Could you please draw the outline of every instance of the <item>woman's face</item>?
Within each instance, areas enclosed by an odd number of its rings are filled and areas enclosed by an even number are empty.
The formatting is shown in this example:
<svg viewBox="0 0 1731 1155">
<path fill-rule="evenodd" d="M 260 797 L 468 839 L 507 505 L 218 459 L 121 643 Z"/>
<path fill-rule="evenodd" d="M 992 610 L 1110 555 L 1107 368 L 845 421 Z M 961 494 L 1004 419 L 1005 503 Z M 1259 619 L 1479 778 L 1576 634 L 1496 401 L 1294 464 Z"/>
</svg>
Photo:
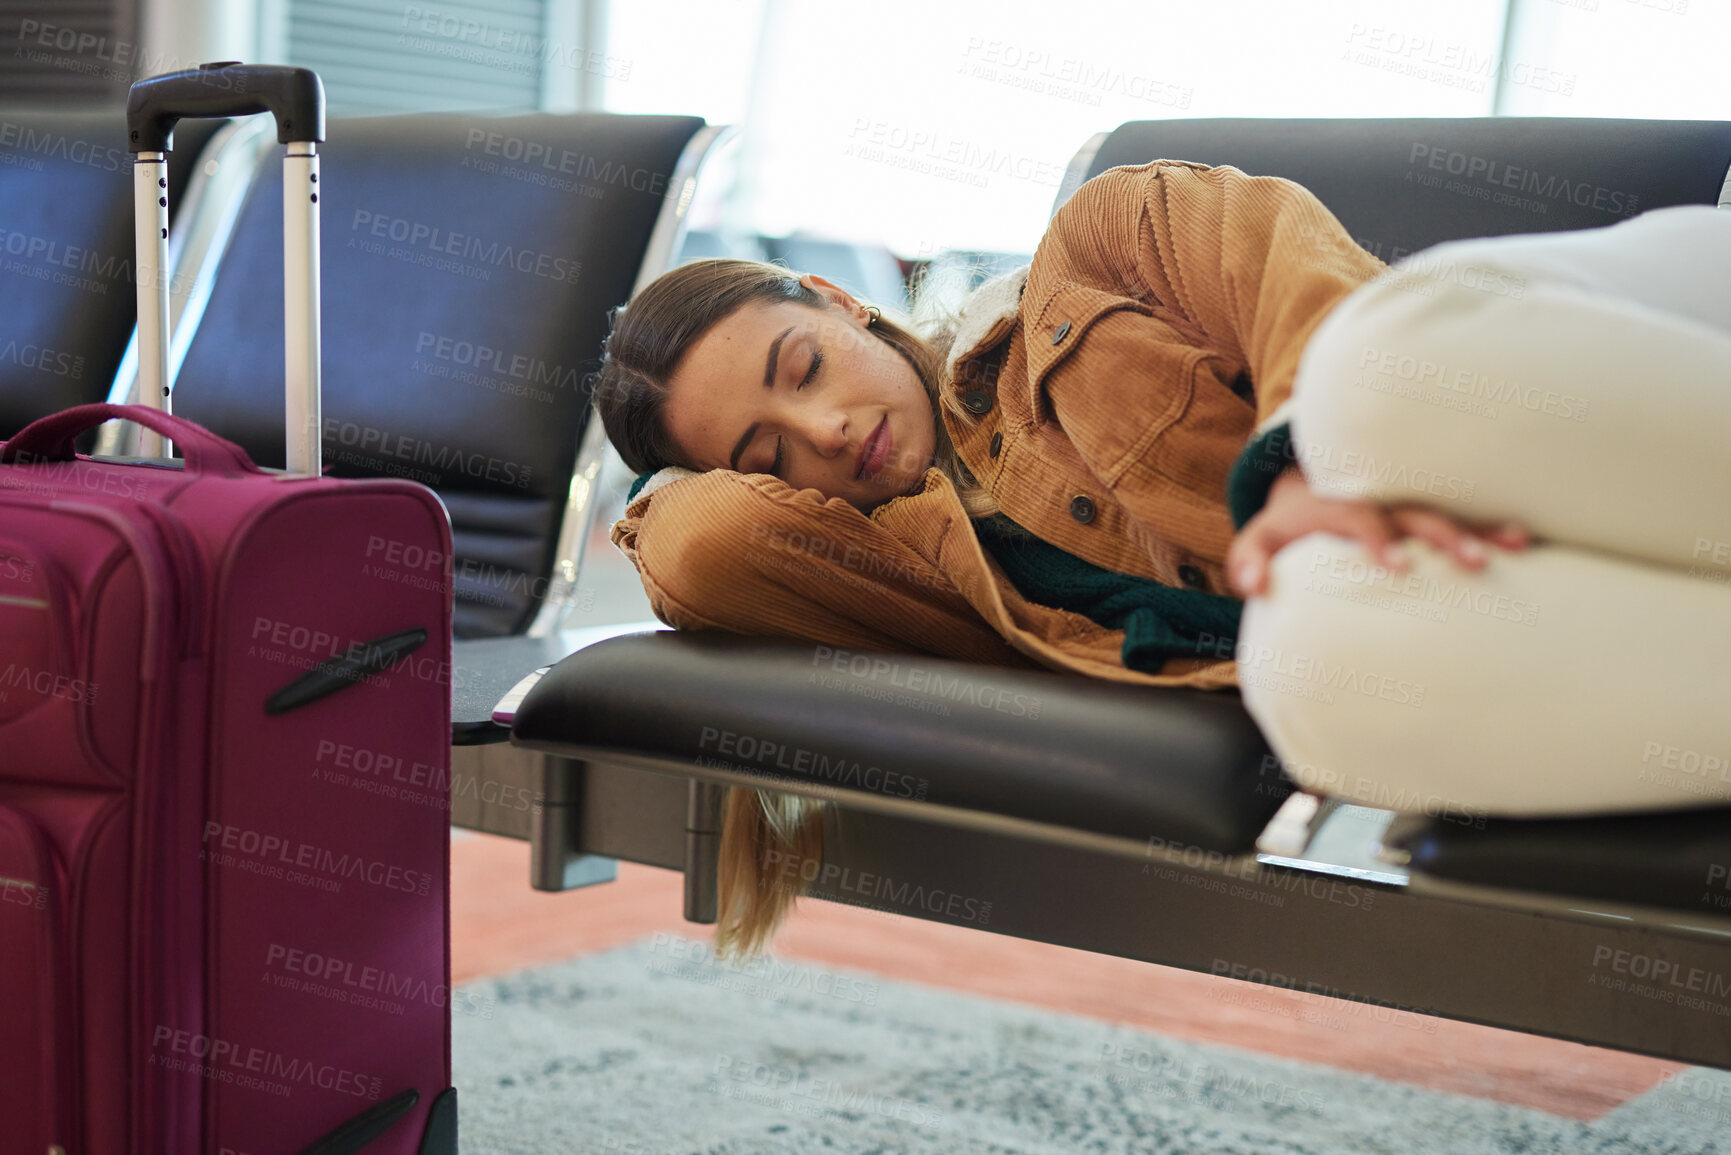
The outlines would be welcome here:
<svg viewBox="0 0 1731 1155">
<path fill-rule="evenodd" d="M 868 330 L 868 313 L 847 293 L 821 277 L 807 274 L 800 281 L 831 302 L 822 310 L 793 302 L 750 303 L 713 327 L 692 345 L 669 382 L 666 410 L 667 430 L 695 468 L 774 474 L 796 488 L 816 489 L 827 498 L 841 498 L 865 511 L 913 489 L 931 463 L 935 445 L 932 405 L 913 366 L 895 349 Z"/>
</svg>

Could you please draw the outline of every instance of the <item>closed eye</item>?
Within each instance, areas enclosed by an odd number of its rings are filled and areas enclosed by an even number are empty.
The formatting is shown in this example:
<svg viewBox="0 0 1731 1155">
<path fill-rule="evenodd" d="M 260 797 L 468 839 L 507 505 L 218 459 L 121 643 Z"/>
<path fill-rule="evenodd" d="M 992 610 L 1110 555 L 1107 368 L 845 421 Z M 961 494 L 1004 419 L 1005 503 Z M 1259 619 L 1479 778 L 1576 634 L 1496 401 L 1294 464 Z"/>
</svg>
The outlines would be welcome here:
<svg viewBox="0 0 1731 1155">
<path fill-rule="evenodd" d="M 823 353 L 819 350 L 814 350 L 809 370 L 795 389 L 802 389 L 814 380 L 824 359 Z M 784 456 L 784 446 L 783 439 L 778 436 L 774 457 L 768 473 L 779 478 Z"/>
</svg>

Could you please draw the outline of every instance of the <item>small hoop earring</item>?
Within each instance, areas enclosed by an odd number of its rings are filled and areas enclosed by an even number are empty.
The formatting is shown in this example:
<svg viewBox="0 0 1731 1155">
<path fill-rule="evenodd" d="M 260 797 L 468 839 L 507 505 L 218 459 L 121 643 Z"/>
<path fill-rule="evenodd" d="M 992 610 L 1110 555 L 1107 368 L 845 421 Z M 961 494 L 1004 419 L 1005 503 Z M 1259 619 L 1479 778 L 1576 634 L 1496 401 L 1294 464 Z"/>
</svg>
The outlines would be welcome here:
<svg viewBox="0 0 1731 1155">
<path fill-rule="evenodd" d="M 876 321 L 881 320 L 881 311 L 877 306 L 867 305 L 863 307 L 870 316 L 866 323 L 867 327 L 873 325 Z"/>
</svg>

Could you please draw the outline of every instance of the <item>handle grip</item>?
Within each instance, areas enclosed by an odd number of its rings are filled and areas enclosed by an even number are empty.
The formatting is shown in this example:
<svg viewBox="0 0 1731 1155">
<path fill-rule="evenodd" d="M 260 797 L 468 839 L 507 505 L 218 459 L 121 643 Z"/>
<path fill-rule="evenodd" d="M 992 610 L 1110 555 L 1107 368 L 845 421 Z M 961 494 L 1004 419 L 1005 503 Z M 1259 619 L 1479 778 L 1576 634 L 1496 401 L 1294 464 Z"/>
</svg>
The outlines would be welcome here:
<svg viewBox="0 0 1731 1155">
<path fill-rule="evenodd" d="M 325 140 L 325 98 L 322 82 L 313 70 L 297 67 L 229 62 L 204 63 L 197 68 L 147 78 L 131 85 L 127 109 L 130 152 L 171 150 L 173 129 L 181 118 L 218 118 L 269 112 L 276 119 L 279 143 Z"/>
<path fill-rule="evenodd" d="M 262 473 L 242 448 L 191 421 L 147 406 L 95 403 L 69 408 L 32 422 L 0 446 L 0 464 L 47 462 L 75 461 L 74 438 L 112 418 L 131 420 L 174 441 L 181 448 L 187 472 L 227 475 Z"/>
</svg>

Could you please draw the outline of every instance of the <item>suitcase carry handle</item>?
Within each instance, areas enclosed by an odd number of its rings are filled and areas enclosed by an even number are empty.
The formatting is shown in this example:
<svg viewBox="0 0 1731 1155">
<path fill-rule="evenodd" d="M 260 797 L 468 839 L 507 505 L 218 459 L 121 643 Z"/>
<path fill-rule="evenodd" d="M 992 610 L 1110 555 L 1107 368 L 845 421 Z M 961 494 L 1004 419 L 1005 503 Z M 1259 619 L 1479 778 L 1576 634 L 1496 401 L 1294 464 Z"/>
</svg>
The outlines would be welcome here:
<svg viewBox="0 0 1731 1155">
<path fill-rule="evenodd" d="M 260 65 L 225 60 L 138 81 L 131 87 L 127 109 L 130 151 L 169 151 L 173 129 L 180 118 L 241 117 L 269 111 L 277 122 L 279 143 L 325 140 L 325 96 L 320 78 L 310 69 L 278 65 Z"/>
<path fill-rule="evenodd" d="M 74 439 L 110 419 L 127 419 L 172 439 L 183 450 L 186 472 L 229 476 L 262 473 L 242 448 L 191 421 L 147 406 L 95 403 L 69 408 L 34 421 L 0 446 L 0 464 L 75 461 Z"/>
</svg>

